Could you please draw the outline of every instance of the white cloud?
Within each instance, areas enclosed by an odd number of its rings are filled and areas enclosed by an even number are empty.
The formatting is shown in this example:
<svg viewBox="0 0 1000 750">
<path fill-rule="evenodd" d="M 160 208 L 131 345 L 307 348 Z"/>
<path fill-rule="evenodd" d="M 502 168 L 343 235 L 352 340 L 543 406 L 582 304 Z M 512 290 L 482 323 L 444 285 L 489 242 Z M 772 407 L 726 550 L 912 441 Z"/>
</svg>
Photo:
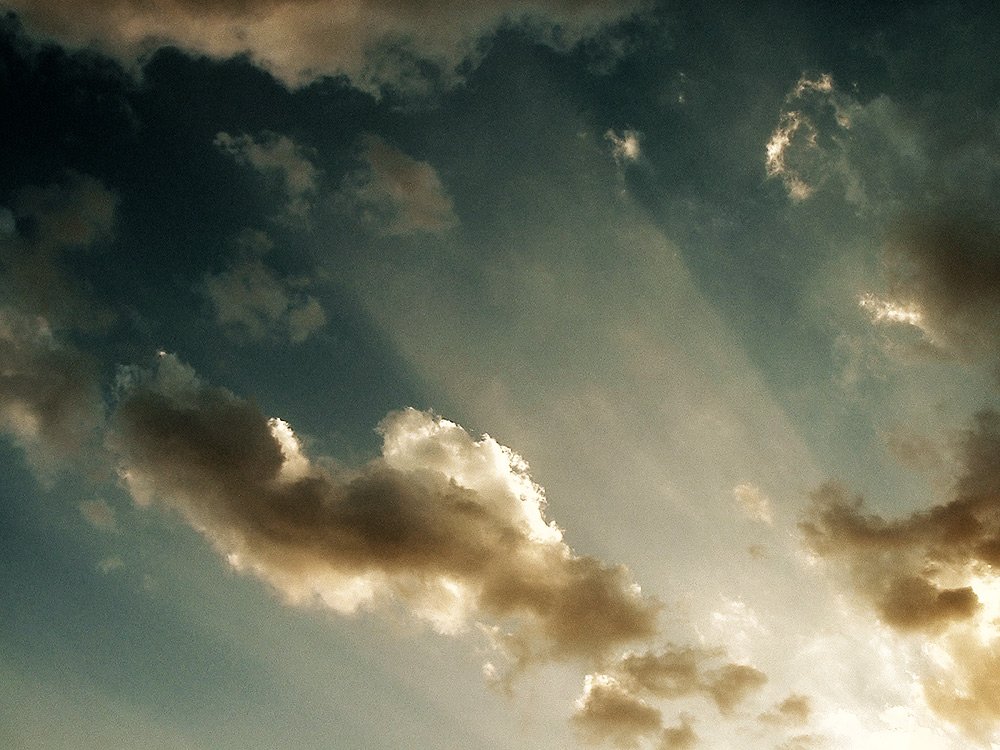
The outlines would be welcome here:
<svg viewBox="0 0 1000 750">
<path fill-rule="evenodd" d="M 402 235 L 417 232 L 440 233 L 459 224 L 450 199 L 435 168 L 429 162 L 416 160 L 374 135 L 369 135 L 364 140 L 363 158 L 365 163 L 363 167 L 346 178 L 337 199 L 350 211 L 355 213 L 363 223 L 386 235 Z"/>
</svg>

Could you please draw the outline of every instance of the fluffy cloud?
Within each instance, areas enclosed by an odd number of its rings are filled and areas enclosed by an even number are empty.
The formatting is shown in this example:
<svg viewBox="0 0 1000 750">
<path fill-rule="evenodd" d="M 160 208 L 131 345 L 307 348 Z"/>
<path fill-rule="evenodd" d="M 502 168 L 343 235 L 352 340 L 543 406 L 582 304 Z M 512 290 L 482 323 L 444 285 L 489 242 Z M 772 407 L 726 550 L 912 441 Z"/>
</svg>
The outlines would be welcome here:
<svg viewBox="0 0 1000 750">
<path fill-rule="evenodd" d="M 347 177 L 337 198 L 364 223 L 384 235 L 399 235 L 417 232 L 441 232 L 456 225 L 458 220 L 454 213 L 452 200 L 447 194 L 436 170 L 429 162 L 415 160 L 374 135 L 369 135 L 364 139 L 362 155 L 364 166 Z"/>
<path fill-rule="evenodd" d="M 114 511 L 108 503 L 102 499 L 97 500 L 81 502 L 79 508 L 81 513 L 87 522 L 91 524 L 94 528 L 104 531 L 113 531 L 117 530 L 117 523 Z"/>
<path fill-rule="evenodd" d="M 888 519 L 866 511 L 862 498 L 850 497 L 841 485 L 827 484 L 815 493 L 810 515 L 801 525 L 811 549 L 844 575 L 850 584 L 885 624 L 901 633 L 919 635 L 927 645 L 924 651 L 933 657 L 922 680 L 929 706 L 976 738 L 987 738 L 1000 721 L 1000 693 L 996 675 L 1000 673 L 997 623 L 1000 618 L 1000 578 L 995 574 L 1000 564 L 1000 414 L 988 411 L 980 413 L 961 439 L 961 464 L 949 500 L 901 519 Z"/>
<path fill-rule="evenodd" d="M 605 675 L 587 675 L 583 694 L 577 702 L 576 711 L 573 716 L 573 723 L 590 742 L 612 742 L 615 746 L 628 748 L 637 746 L 643 737 L 660 731 L 662 726 L 661 712 L 633 693 L 612 677 Z"/>
<path fill-rule="evenodd" d="M 102 0 L 72 7 L 55 0 L 12 0 L 6 4 L 20 14 L 29 27 L 74 47 L 91 44 L 131 64 L 157 46 L 170 45 L 216 57 L 228 57 L 244 53 L 288 84 L 299 85 L 324 75 L 347 74 L 360 84 L 387 79 L 399 80 L 406 71 L 389 68 L 378 52 L 392 47 L 411 49 L 415 55 L 439 61 L 448 71 L 472 50 L 477 37 L 493 29 L 504 20 L 525 17 L 548 20 L 559 28 L 561 37 L 578 38 L 601 24 L 632 12 L 639 3 L 609 5 L 591 0 L 478 0 L 471 2 L 440 0 L 415 4 L 402 0 L 215 0 L 199 3 L 177 0 L 150 3 L 139 0 Z"/>
<path fill-rule="evenodd" d="M 33 465 L 46 473 L 66 459 L 76 457 L 102 421 L 104 408 L 97 386 L 93 363 L 86 357 L 58 340 L 43 318 L 27 315 L 8 309 L 0 309 L 0 428 L 13 435 L 24 448 Z"/>
<path fill-rule="evenodd" d="M 458 425 L 414 409 L 391 414 L 382 422 L 383 456 L 349 474 L 335 474 L 304 454 L 291 428 L 280 420 L 266 418 L 250 403 L 201 382 L 193 371 L 168 354 L 162 356 L 154 370 L 124 369 L 111 443 L 120 455 L 120 474 L 138 503 L 158 502 L 175 510 L 204 535 L 234 567 L 255 573 L 294 603 L 322 605 L 344 613 L 396 603 L 445 632 L 457 632 L 474 622 L 482 622 L 516 663 L 549 658 L 600 658 L 624 644 L 654 636 L 659 605 L 641 595 L 625 568 L 575 554 L 562 539 L 560 530 L 544 518 L 544 493 L 530 480 L 524 460 L 486 435 L 477 441 Z"/>
<path fill-rule="evenodd" d="M 117 197 L 91 176 L 68 172 L 62 181 L 42 187 L 36 186 L 23 187 L 14 194 L 11 208 L 4 212 L 4 231 L 0 231 L 0 265 L 4 271 L 0 285 L 7 297 L 23 311 L 45 316 L 51 323 L 70 323 L 76 327 L 101 326 L 110 320 L 111 312 L 98 309 L 65 266 L 65 257 L 110 236 L 113 227 Z"/>
<path fill-rule="evenodd" d="M 213 305 L 218 323 L 236 335 L 259 339 L 270 336 L 290 339 L 294 343 L 301 343 L 326 324 L 326 314 L 319 302 L 303 290 L 310 285 L 306 279 L 282 279 L 259 260 L 249 260 L 218 274 L 205 276 L 200 289 Z"/>
<path fill-rule="evenodd" d="M 249 166 L 278 183 L 287 198 L 286 211 L 292 217 L 305 220 L 312 206 L 312 200 L 318 189 L 319 171 L 308 157 L 307 151 L 288 137 L 267 132 L 257 139 L 245 134 L 234 136 L 221 131 L 215 138 L 215 145 L 230 155 L 239 163 Z"/>
</svg>

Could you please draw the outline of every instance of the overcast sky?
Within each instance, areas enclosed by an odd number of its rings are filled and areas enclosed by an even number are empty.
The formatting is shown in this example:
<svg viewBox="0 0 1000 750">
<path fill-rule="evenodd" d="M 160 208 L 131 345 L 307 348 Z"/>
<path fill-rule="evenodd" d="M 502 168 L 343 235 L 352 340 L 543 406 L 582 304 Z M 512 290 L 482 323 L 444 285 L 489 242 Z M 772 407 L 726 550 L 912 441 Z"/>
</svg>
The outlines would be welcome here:
<svg viewBox="0 0 1000 750">
<path fill-rule="evenodd" d="M 951 750 L 1000 747 L 1000 355 L 1000 14 L 991 3 L 603 3 L 584 0 L 221 0 L 190 2 L 0 0 L 0 672 L 0 746 L 21 749 L 650 750 Z"/>
</svg>

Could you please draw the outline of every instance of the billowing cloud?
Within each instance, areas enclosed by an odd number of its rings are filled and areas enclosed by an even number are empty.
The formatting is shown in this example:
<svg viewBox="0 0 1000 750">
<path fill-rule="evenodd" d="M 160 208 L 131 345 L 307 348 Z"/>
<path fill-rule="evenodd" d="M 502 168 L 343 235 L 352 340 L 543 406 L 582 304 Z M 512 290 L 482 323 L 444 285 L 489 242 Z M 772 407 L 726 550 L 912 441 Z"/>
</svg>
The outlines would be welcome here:
<svg viewBox="0 0 1000 750">
<path fill-rule="evenodd" d="M 338 197 L 348 210 L 357 214 L 362 223 L 385 235 L 401 235 L 416 232 L 440 232 L 457 225 L 458 220 L 454 213 L 452 200 L 447 193 L 436 170 L 429 162 L 416 160 L 372 134 L 364 139 L 362 157 L 364 165 L 345 179 Z"/>
<path fill-rule="evenodd" d="M 233 157 L 238 163 L 247 165 L 278 183 L 286 197 L 286 211 L 290 216 L 300 219 L 306 218 L 312 206 L 312 201 L 319 187 L 319 170 L 309 158 L 307 151 L 287 136 L 266 133 L 257 138 L 244 134 L 234 136 L 221 131 L 215 138 L 215 145 Z"/>
<path fill-rule="evenodd" d="M 591 0 L 479 0 L 472 2 L 441 0 L 416 4 L 402 0 L 213 0 L 199 3 L 177 0 L 149 3 L 138 0 L 100 0 L 75 8 L 54 0 L 12 0 L 6 4 L 18 12 L 29 27 L 71 46 L 94 45 L 130 64 L 158 46 L 173 45 L 189 51 L 222 58 L 245 54 L 288 84 L 299 85 L 324 75 L 346 74 L 361 84 L 401 78 L 404 71 L 389 69 L 377 52 L 402 47 L 420 57 L 438 61 L 447 73 L 472 50 L 477 38 L 497 27 L 504 20 L 530 17 L 557 25 L 563 38 L 575 39 L 604 23 L 631 13 L 639 3 L 609 5 Z"/>
<path fill-rule="evenodd" d="M 43 318 L 24 314 L 10 309 L 0 309 L 0 428 L 11 434 L 24 449 L 34 466 L 46 473 L 64 461 L 77 456 L 102 422 L 104 406 L 98 390 L 94 365 L 89 358 L 59 341 Z"/>
<path fill-rule="evenodd" d="M 888 519 L 867 511 L 863 499 L 850 496 L 842 486 L 830 482 L 815 493 L 811 513 L 801 526 L 812 550 L 847 577 L 848 582 L 885 624 L 901 633 L 920 635 L 927 644 L 925 651 L 931 658 L 922 681 L 929 706 L 976 738 L 986 738 L 1000 721 L 1000 702 L 996 675 L 1000 673 L 1000 651 L 997 624 L 1000 619 L 1000 579 L 995 572 L 1000 566 L 1000 413 L 983 411 L 961 438 L 959 470 L 948 501 L 899 519 Z"/>
<path fill-rule="evenodd" d="M 0 233 L 0 264 L 3 270 L 0 287 L 21 311 L 45 316 L 51 323 L 70 323 L 75 327 L 90 327 L 103 325 L 111 319 L 111 312 L 97 308 L 79 282 L 65 267 L 65 257 L 111 236 L 118 198 L 95 178 L 69 171 L 60 182 L 41 187 L 28 185 L 15 192 L 11 208 L 6 211 L 6 229 Z"/>
<path fill-rule="evenodd" d="M 456 424 L 413 408 L 391 414 L 379 425 L 383 440 L 382 456 L 351 473 L 334 473 L 306 455 L 291 428 L 281 420 L 265 418 L 252 403 L 201 382 L 194 372 L 171 355 L 162 355 L 154 370 L 124 369 L 111 442 L 120 455 L 122 478 L 138 503 L 156 502 L 173 509 L 209 539 L 232 566 L 264 578 L 291 603 L 325 606 L 342 613 L 396 604 L 445 633 L 459 632 L 472 623 L 482 623 L 515 663 L 552 658 L 599 659 L 624 644 L 654 636 L 659 605 L 640 593 L 626 569 L 573 553 L 563 540 L 561 531 L 544 517 L 545 499 L 521 458 L 486 435 L 478 441 Z"/>
<path fill-rule="evenodd" d="M 200 288 L 214 308 L 217 322 L 235 335 L 258 339 L 269 337 L 287 338 L 294 343 L 301 343 L 326 324 L 326 314 L 318 300 L 304 291 L 310 286 L 308 280 L 299 278 L 281 278 L 260 260 L 247 260 L 225 271 L 205 277 Z"/>
</svg>

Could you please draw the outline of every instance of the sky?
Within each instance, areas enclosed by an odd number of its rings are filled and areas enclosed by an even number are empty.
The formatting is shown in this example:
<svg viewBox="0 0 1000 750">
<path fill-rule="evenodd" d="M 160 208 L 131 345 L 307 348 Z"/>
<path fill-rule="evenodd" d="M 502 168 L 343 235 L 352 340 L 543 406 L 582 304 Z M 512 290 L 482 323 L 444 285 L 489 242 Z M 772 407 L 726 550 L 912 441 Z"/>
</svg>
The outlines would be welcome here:
<svg viewBox="0 0 1000 750">
<path fill-rule="evenodd" d="M 1000 91 L 1000 11 L 991 3 L 598 2 L 557 0 L 216 0 L 0 1 L 0 659 L 0 745 L 14 749 L 655 750 L 952 750 L 1000 747 Z"/>
</svg>

